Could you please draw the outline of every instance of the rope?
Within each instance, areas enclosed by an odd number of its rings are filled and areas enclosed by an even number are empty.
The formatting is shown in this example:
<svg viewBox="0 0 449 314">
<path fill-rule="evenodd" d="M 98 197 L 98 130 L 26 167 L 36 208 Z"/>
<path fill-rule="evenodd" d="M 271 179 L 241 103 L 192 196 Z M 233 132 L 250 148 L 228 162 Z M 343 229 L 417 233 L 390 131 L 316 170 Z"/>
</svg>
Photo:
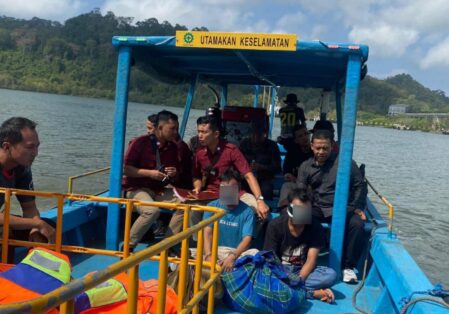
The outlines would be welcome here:
<svg viewBox="0 0 449 314">
<path fill-rule="evenodd" d="M 424 301 L 428 301 L 436 303 L 441 305 L 449 309 L 449 305 L 442 300 L 435 298 L 438 297 L 443 298 L 449 295 L 449 290 L 444 290 L 441 284 L 437 283 L 434 287 L 435 288 L 424 291 L 417 291 L 413 292 L 407 297 L 403 297 L 400 302 L 400 305 L 402 305 L 402 310 L 401 308 L 400 314 L 405 314 L 410 306 L 418 302 Z M 412 300 L 413 294 L 427 294 L 433 297 L 419 297 Z"/>
</svg>

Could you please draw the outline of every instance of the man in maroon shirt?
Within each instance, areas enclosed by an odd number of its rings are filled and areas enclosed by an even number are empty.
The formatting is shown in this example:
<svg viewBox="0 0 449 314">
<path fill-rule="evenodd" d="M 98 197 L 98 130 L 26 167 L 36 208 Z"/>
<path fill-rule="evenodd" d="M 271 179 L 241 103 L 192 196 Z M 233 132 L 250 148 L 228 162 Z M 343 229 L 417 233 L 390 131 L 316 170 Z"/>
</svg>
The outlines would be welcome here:
<svg viewBox="0 0 449 314">
<path fill-rule="evenodd" d="M 243 155 L 235 145 L 227 142 L 220 138 L 220 131 L 216 119 L 210 116 L 204 116 L 197 119 L 197 126 L 198 136 L 201 147 L 197 149 L 194 155 L 193 178 L 193 191 L 197 193 L 203 190 L 207 190 L 215 192 L 219 191 L 220 182 L 219 178 L 227 168 L 233 168 L 242 174 L 247 182 L 252 194 L 244 193 L 239 199 L 250 206 L 261 219 L 266 219 L 269 209 L 264 200 L 258 183 L 248 163 Z M 201 217 L 192 218 L 192 222 L 197 223 Z"/>
<path fill-rule="evenodd" d="M 131 141 L 127 150 L 124 163 L 124 174 L 123 187 L 126 193 L 126 197 L 150 202 L 155 201 L 164 201 L 175 202 L 172 189 L 165 188 L 165 186 L 175 180 L 179 170 L 179 163 L 176 144 L 173 141 L 177 133 L 177 115 L 165 110 L 158 113 L 155 128 L 155 133 L 152 135 L 143 135 Z M 135 206 L 135 210 L 139 213 L 139 216 L 132 226 L 130 233 L 130 247 L 134 248 L 151 226 L 157 219 L 160 213 L 160 209 L 153 206 Z M 171 235 L 180 231 L 182 227 L 183 211 L 176 210 L 173 214 L 168 228 L 167 235 Z"/>
</svg>

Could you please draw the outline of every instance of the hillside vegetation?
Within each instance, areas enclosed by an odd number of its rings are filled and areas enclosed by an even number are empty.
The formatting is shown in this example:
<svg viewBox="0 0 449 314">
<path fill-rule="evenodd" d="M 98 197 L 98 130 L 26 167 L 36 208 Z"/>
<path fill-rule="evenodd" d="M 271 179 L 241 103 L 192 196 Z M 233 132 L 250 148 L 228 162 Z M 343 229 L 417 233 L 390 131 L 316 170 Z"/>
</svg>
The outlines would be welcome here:
<svg viewBox="0 0 449 314">
<path fill-rule="evenodd" d="M 174 35 L 176 30 L 186 30 L 184 25 L 173 25 L 166 21 L 160 23 L 157 19 L 152 18 L 134 23 L 133 18 L 116 16 L 112 11 L 103 15 L 98 9 L 89 13 L 80 15 L 67 20 L 63 23 L 35 18 L 29 20 L 17 19 L 9 17 L 0 17 L 0 88 L 16 89 L 72 95 L 113 98 L 115 83 L 116 59 L 117 54 L 111 43 L 111 37 L 115 35 Z M 385 115 L 390 104 L 400 103 L 409 105 L 410 112 L 449 112 L 449 98 L 441 91 L 433 91 L 423 86 L 409 75 L 401 74 L 382 80 L 367 76 L 362 83 L 359 97 L 361 111 L 377 115 Z M 160 83 L 138 69 L 133 69 L 130 81 L 130 100 L 140 102 L 178 106 L 184 106 L 187 86 L 173 86 Z M 279 97 L 284 97 L 286 93 L 297 92 L 307 112 L 316 109 L 320 100 L 320 91 L 299 89 L 280 89 Z M 230 104 L 252 104 L 251 88 L 231 87 L 229 95 Z M 194 107 L 206 107 L 214 102 L 213 94 L 201 85 L 194 99 Z M 208 30 L 201 27 L 194 30 Z"/>
</svg>

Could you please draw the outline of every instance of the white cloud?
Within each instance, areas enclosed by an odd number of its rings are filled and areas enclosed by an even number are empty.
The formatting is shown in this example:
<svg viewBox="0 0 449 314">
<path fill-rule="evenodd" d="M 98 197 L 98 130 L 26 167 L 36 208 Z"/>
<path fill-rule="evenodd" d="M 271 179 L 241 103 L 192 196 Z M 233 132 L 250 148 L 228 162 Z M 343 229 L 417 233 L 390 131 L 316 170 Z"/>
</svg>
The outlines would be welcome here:
<svg viewBox="0 0 449 314">
<path fill-rule="evenodd" d="M 433 67 L 444 66 L 449 67 L 449 36 L 444 41 L 430 48 L 425 56 L 420 63 L 421 69 L 427 69 Z"/>
<path fill-rule="evenodd" d="M 16 0 L 12 1 L 4 0 L 0 0 L 1 15 L 11 16 L 17 18 L 23 18 L 28 19 L 33 17 L 37 17 L 45 19 L 57 20 L 62 22 L 66 19 L 93 9 L 88 3 L 78 0 L 40 0 L 36 1 L 22 0 Z"/>
<path fill-rule="evenodd" d="M 398 57 L 404 54 L 407 48 L 418 40 L 418 33 L 414 30 L 392 26 L 387 24 L 369 26 L 371 27 L 354 26 L 348 35 L 349 39 L 354 42 L 368 44 L 370 47 L 370 54 L 385 57 Z"/>
<path fill-rule="evenodd" d="M 403 68 L 396 68 L 386 73 L 370 73 L 371 76 L 381 79 L 386 79 L 384 78 L 392 77 L 399 74 L 406 74 L 410 72 Z"/>
<path fill-rule="evenodd" d="M 305 23 L 307 19 L 307 18 L 303 12 L 299 11 L 298 12 L 292 13 L 288 13 L 282 16 L 277 22 L 275 28 L 275 33 L 301 33 L 301 29 L 302 27 Z"/>
</svg>

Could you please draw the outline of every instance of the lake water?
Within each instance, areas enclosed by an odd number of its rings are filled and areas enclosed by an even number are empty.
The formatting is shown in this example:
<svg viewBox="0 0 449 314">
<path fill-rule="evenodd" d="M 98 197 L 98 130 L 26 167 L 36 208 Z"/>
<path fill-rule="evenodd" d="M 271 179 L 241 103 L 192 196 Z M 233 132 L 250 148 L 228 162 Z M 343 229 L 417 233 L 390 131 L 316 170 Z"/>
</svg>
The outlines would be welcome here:
<svg viewBox="0 0 449 314">
<path fill-rule="evenodd" d="M 380 193 L 387 197 L 395 207 L 395 217 L 394 228 L 409 251 L 433 282 L 441 282 L 449 289 L 449 269 L 446 263 L 449 258 L 449 136 L 411 131 L 403 131 L 370 127 L 357 127 L 354 158 L 359 163 L 365 163 L 367 176 Z M 67 192 L 67 177 L 108 166 L 111 152 L 111 140 L 114 103 L 109 100 L 5 90 L 0 90 L 0 122 L 12 116 L 25 116 L 39 123 L 38 130 L 41 142 L 39 154 L 33 165 L 34 180 L 36 189 L 41 190 L 63 192 Z M 148 104 L 130 103 L 128 113 L 127 140 L 145 132 L 145 121 L 147 116 L 167 108 Z M 98 192 L 107 188 L 108 176 L 105 175 L 90 179 L 84 179 L 75 184 L 75 192 L 83 193 Z M 193 109 L 186 133 L 186 139 L 194 134 L 196 118 L 204 113 Z M 372 194 L 371 198 L 385 218 L 386 209 Z M 42 209 L 55 204 L 39 201 L 38 206 Z M 174 112 L 182 117 L 182 108 L 169 108 Z M 275 124 L 273 135 L 279 134 L 279 126 Z M 92 185 L 102 185 L 95 191 L 91 190 Z"/>
</svg>

